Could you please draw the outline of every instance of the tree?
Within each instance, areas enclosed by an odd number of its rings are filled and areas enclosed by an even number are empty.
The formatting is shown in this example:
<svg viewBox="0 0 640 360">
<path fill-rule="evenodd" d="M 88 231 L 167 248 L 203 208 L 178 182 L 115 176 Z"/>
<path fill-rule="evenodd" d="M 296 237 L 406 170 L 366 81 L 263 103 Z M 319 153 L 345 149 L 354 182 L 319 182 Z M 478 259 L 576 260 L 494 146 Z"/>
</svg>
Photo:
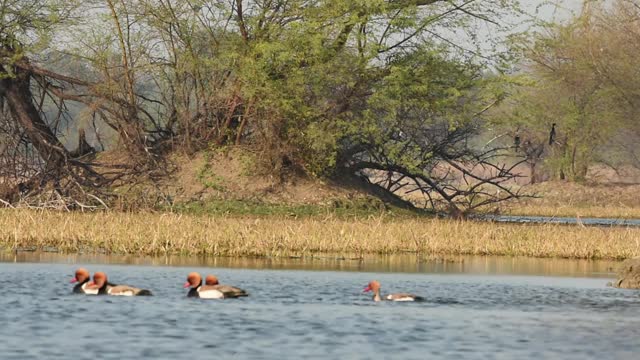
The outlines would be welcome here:
<svg viewBox="0 0 640 360">
<path fill-rule="evenodd" d="M 162 149 L 183 150 L 189 153 L 211 146 L 248 145 L 259 151 L 262 168 L 286 177 L 289 171 L 301 171 L 317 176 L 360 176 L 375 184 L 380 170 L 413 181 L 414 190 L 427 196 L 435 192 L 447 206 L 457 210 L 462 204 L 468 208 L 516 197 L 503 183 L 514 177 L 509 168 L 495 164 L 498 149 L 478 149 L 469 143 L 480 130 L 485 112 L 501 100 L 498 78 L 487 82 L 482 72 L 486 58 L 479 55 L 480 44 L 473 45 L 475 29 L 480 23 L 500 29 L 499 17 L 518 10 L 509 1 L 395 0 L 355 1 L 337 0 L 298 1 L 128 0 L 115 2 L 94 0 L 92 17 L 75 26 L 84 30 L 69 52 L 89 70 L 81 80 L 51 72 L 46 75 L 49 81 L 38 84 L 59 99 L 84 104 L 91 113 L 116 131 L 128 152 L 144 159 L 155 159 Z M 393 193 L 398 187 L 386 185 L 381 189 Z M 468 43 L 456 42 L 467 34 Z M 500 188 L 498 197 L 491 187 Z"/>
<path fill-rule="evenodd" d="M 342 156 L 340 165 L 346 170 L 360 175 L 392 192 L 417 193 L 424 197 L 423 205 L 436 209 L 446 208 L 455 214 L 520 196 L 508 184 L 518 176 L 513 171 L 517 164 L 508 166 L 497 161 L 505 154 L 506 148 L 480 147 L 473 144 L 474 139 L 480 134 L 485 124 L 483 115 L 501 100 L 490 90 L 489 84 L 496 80 L 486 78 L 477 64 L 442 58 L 442 50 L 425 47 L 390 61 L 390 70 L 375 88 L 357 125 L 343 132 L 351 136 L 344 151 L 349 156 Z"/>
<path fill-rule="evenodd" d="M 44 29 L 59 26 L 67 20 L 75 5 L 73 2 L 66 3 L 54 1 L 46 1 L 24 0 L 9 3 L 3 2 L 0 6 L 0 11 L 3 15 L 0 21 L 0 95 L 3 105 L 6 101 L 11 116 L 21 127 L 30 141 L 47 165 L 47 171 L 55 171 L 65 166 L 68 155 L 67 151 L 46 122 L 42 118 L 39 110 L 32 100 L 34 96 L 31 90 L 31 81 L 34 76 L 47 76 L 47 71 L 33 66 L 27 54 L 32 50 L 44 47 L 48 39 L 44 36 L 37 36 L 43 33 Z M 36 38 L 32 39 L 30 34 L 36 34 Z"/>
<path fill-rule="evenodd" d="M 56 57 L 55 38 L 69 35 L 71 29 L 82 22 L 79 17 L 82 1 L 49 1 L 19 0 L 0 4 L 0 81 L 0 107 L 4 110 L 5 103 L 8 111 L 3 111 L 1 119 L 6 130 L 3 136 L 17 147 L 16 151 L 4 151 L 3 156 L 14 156 L 14 169 L 13 183 L 19 183 L 11 191 L 15 193 L 18 189 L 35 190 L 46 188 L 49 183 L 59 196 L 84 195 L 87 189 L 98 189 L 112 180 L 100 174 L 86 161 L 79 158 L 94 150 L 87 144 L 83 127 L 78 129 L 78 147 L 70 152 L 60 138 L 60 128 L 74 121 L 67 103 L 73 102 L 85 105 L 120 133 L 126 144 L 134 144 L 129 149 L 131 154 L 143 153 L 143 145 L 139 139 L 144 136 L 139 130 L 138 118 L 132 116 L 140 106 L 123 99 L 116 93 L 108 90 L 104 82 L 62 74 L 47 68 L 49 58 Z M 35 162 L 31 160 L 34 151 L 38 156 Z M 135 132 L 136 138 L 132 141 L 133 136 L 125 136 Z M 20 146 L 24 144 L 24 150 L 19 152 Z M 126 108 L 128 112 L 117 111 Z"/>
<path fill-rule="evenodd" d="M 523 67 L 528 80 L 519 82 L 522 86 L 514 88 L 514 95 L 504 113 L 503 119 L 512 132 L 521 132 L 538 150 L 543 143 L 545 163 L 555 177 L 581 181 L 585 179 L 589 166 L 597 162 L 612 164 L 627 162 L 634 157 L 628 144 L 638 139 L 637 123 L 634 119 L 638 108 L 638 93 L 634 85 L 638 79 L 637 68 L 638 63 L 634 48 L 640 38 L 636 18 L 640 15 L 638 3 L 634 1 L 618 1 L 610 6 L 586 1 L 581 15 L 564 24 L 548 24 L 531 39 L 525 38 L 517 43 L 524 56 Z M 553 142 L 545 143 L 554 123 L 556 135 Z M 627 145 L 627 149 L 617 146 L 622 138 Z"/>
</svg>

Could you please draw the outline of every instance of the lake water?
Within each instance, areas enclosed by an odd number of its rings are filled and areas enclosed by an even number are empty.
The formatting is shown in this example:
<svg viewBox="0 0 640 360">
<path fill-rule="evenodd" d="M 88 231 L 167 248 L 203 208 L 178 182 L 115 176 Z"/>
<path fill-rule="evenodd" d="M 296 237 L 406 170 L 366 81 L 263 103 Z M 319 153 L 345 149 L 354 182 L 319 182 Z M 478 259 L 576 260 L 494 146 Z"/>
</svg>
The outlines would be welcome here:
<svg viewBox="0 0 640 360">
<path fill-rule="evenodd" d="M 530 223 L 537 224 L 553 224 L 576 225 L 611 227 L 640 227 L 640 219 L 607 218 L 587 218 L 565 217 L 535 216 L 505 215 L 482 215 L 475 218 L 481 220 L 486 220 L 495 222 L 514 223 L 526 224 Z"/>
<path fill-rule="evenodd" d="M 431 262 L 409 257 L 367 259 L 363 262 L 331 258 L 304 260 L 82 257 L 47 254 L 2 254 L 0 263 L 0 359 L 172 359 L 247 358 L 264 359 L 331 358 L 355 359 L 388 358 L 418 359 L 433 358 L 470 359 L 637 359 L 640 345 L 640 292 L 607 288 L 614 263 L 604 262 L 494 258 L 458 258 L 440 262 Z M 93 271 L 106 271 L 112 281 L 151 289 L 156 296 L 134 298 L 73 295 L 68 281 L 79 264 Z M 238 286 L 251 293 L 247 298 L 218 301 L 187 299 L 182 285 L 189 271 L 216 274 L 223 282 Z M 428 298 L 424 303 L 374 303 L 362 290 L 372 278 L 382 282 L 382 292 L 410 291 Z"/>
</svg>

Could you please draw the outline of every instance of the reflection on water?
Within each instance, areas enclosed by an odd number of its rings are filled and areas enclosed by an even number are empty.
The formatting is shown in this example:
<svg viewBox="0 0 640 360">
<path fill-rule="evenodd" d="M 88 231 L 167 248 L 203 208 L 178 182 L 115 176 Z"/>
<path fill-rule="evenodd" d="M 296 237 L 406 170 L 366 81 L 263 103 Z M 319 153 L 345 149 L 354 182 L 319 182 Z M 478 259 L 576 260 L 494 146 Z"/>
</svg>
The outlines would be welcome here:
<svg viewBox="0 0 640 360">
<path fill-rule="evenodd" d="M 379 255 L 366 256 L 362 259 L 328 255 L 300 258 L 254 258 L 214 257 L 183 257 L 179 256 L 159 257 L 152 257 L 63 254 L 40 252 L 0 253 L 0 262 L 34 263 L 99 264 L 111 264 L 159 266 L 190 266 L 259 269 L 354 271 L 367 272 L 441 273 L 450 273 L 520 275 L 581 277 L 594 277 L 609 278 L 613 277 L 619 262 L 563 259 L 545 259 L 520 257 L 474 256 L 459 256 L 440 258 L 426 257 L 413 254 L 383 256 Z"/>
</svg>

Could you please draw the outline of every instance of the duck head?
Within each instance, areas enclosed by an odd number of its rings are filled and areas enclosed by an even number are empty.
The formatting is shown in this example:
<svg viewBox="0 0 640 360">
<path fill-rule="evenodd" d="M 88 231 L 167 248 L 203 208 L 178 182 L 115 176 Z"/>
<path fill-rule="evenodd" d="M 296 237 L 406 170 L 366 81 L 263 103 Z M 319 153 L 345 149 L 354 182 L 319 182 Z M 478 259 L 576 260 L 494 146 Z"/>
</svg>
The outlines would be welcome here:
<svg viewBox="0 0 640 360">
<path fill-rule="evenodd" d="M 107 275 L 103 272 L 96 272 L 93 277 L 93 281 L 89 283 L 87 288 L 90 289 L 100 289 L 106 285 L 107 283 Z"/>
<path fill-rule="evenodd" d="M 212 275 L 207 275 L 205 279 L 205 284 L 208 285 L 218 285 L 219 283 L 218 279 L 216 276 Z"/>
<path fill-rule="evenodd" d="M 70 283 L 74 283 L 78 282 L 83 283 L 90 279 L 90 275 L 89 271 L 83 268 L 80 268 L 76 270 L 74 278 L 70 280 Z"/>
<path fill-rule="evenodd" d="M 183 287 L 186 288 L 192 287 L 195 288 L 201 285 L 202 283 L 201 275 L 195 272 L 192 272 L 188 274 L 187 279 Z"/>
<path fill-rule="evenodd" d="M 371 281 L 365 288 L 363 292 L 368 292 L 372 291 L 377 293 L 380 289 L 380 284 L 379 282 L 374 280 L 375 281 Z"/>
</svg>

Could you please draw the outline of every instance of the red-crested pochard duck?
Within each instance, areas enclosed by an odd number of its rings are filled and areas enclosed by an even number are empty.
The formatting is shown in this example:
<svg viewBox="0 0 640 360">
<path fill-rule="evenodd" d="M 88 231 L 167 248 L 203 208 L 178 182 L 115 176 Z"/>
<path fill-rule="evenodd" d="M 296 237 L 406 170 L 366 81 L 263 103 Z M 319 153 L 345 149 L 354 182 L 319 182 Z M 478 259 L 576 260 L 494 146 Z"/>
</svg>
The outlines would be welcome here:
<svg viewBox="0 0 640 360">
<path fill-rule="evenodd" d="M 374 293 L 373 300 L 376 301 L 388 300 L 389 301 L 425 301 L 422 297 L 407 293 L 403 293 L 389 294 L 383 297 L 380 296 L 380 283 L 374 280 L 370 282 L 364 290 L 366 292 L 373 291 Z"/>
<path fill-rule="evenodd" d="M 87 286 L 91 289 L 98 289 L 98 295 L 126 296 L 149 296 L 153 294 L 150 291 L 145 289 L 141 289 L 126 285 L 118 285 L 112 284 L 108 282 L 106 274 L 103 272 L 96 272 L 93 277 L 93 281 Z"/>
<path fill-rule="evenodd" d="M 232 286 L 228 285 L 220 284 L 218 278 L 214 275 L 207 275 L 205 278 L 205 285 L 212 286 L 221 291 L 225 294 L 225 297 L 235 297 L 248 296 L 248 294 L 245 290 Z"/>
<path fill-rule="evenodd" d="M 220 285 L 217 278 L 212 275 L 207 276 L 207 280 L 206 285 L 202 285 L 202 279 L 199 273 L 193 272 L 188 274 L 187 281 L 184 285 L 184 288 L 191 288 L 186 296 L 191 297 L 196 297 L 204 299 L 215 299 L 234 298 L 248 296 L 247 292 L 241 289 L 227 285 Z"/>
<path fill-rule="evenodd" d="M 73 289 L 73 293 L 81 294 L 98 295 L 98 289 L 89 289 L 87 288 L 89 284 L 90 278 L 90 274 L 88 270 L 83 268 L 80 268 L 75 271 L 75 275 L 73 279 L 71 279 L 70 283 L 77 283 Z"/>
</svg>

